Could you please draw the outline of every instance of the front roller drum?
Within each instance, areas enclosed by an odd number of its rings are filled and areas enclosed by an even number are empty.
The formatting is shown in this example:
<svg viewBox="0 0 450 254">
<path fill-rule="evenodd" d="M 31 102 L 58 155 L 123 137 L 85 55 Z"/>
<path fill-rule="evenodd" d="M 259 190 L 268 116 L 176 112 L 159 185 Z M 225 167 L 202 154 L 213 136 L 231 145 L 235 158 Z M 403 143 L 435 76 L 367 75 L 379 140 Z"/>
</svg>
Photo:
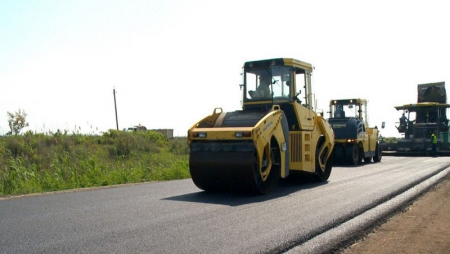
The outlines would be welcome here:
<svg viewBox="0 0 450 254">
<path fill-rule="evenodd" d="M 198 188 L 209 191 L 245 192 L 259 194 L 266 194 L 272 192 L 278 183 L 280 173 L 279 166 L 273 165 L 268 176 L 263 175 L 258 165 L 255 151 L 191 151 L 190 158 L 190 171 L 192 179 Z M 274 156 L 269 155 L 272 161 Z M 268 157 L 263 160 L 267 161 Z"/>
</svg>

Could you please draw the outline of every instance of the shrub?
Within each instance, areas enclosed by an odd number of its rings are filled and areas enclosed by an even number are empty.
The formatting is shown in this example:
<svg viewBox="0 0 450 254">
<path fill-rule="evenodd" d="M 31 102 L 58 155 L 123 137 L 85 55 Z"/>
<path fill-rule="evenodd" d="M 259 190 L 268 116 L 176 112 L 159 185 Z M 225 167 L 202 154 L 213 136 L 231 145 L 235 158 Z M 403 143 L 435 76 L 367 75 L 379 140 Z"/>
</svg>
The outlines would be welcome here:
<svg viewBox="0 0 450 254">
<path fill-rule="evenodd" d="M 179 155 L 185 155 L 189 154 L 189 148 L 187 144 L 187 138 L 174 138 L 170 143 L 170 152 Z"/>
<path fill-rule="evenodd" d="M 11 137 L 7 137 L 5 147 L 14 158 L 17 158 L 17 156 L 21 155 L 24 153 L 25 149 L 25 143 L 23 137 L 19 136 L 9 136 Z"/>
<path fill-rule="evenodd" d="M 35 134 L 28 132 L 23 135 L 3 137 L 0 138 L 0 190 L 2 195 L 8 195 L 96 186 L 134 182 L 168 180 L 179 179 L 189 177 L 188 156 L 188 150 L 186 140 L 178 139 L 169 140 L 162 134 L 155 132 L 123 132 L 111 130 L 99 136 L 94 136 L 75 134 L 69 135 L 59 132 L 46 134 Z"/>
</svg>

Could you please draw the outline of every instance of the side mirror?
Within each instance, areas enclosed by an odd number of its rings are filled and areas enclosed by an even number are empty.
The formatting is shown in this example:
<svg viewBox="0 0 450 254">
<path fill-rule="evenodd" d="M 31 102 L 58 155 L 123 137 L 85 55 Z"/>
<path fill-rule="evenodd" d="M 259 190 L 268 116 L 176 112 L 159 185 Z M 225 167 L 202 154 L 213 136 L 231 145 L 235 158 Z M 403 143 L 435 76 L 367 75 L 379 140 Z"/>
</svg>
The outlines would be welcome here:
<svg viewBox="0 0 450 254">
<path fill-rule="evenodd" d="M 385 127 L 385 122 L 382 122 L 382 129 L 386 128 Z"/>
<path fill-rule="evenodd" d="M 301 90 L 292 98 L 299 103 L 300 104 L 301 104 L 301 100 L 297 97 L 301 94 Z"/>
</svg>

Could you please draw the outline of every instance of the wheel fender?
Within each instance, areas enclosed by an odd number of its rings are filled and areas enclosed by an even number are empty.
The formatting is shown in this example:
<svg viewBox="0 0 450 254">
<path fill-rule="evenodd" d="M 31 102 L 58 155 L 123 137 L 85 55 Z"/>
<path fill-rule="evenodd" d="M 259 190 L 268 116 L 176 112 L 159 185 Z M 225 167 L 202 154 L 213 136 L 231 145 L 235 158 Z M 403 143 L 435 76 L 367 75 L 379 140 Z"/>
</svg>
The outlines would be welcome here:
<svg viewBox="0 0 450 254">
<path fill-rule="evenodd" d="M 359 154 L 360 152 L 360 157 L 362 156 L 363 158 L 366 151 L 364 150 L 364 146 L 363 142 L 359 142 L 358 144 Z"/>
<path fill-rule="evenodd" d="M 289 152 L 285 151 L 282 150 L 284 149 L 280 149 L 281 155 L 281 167 L 282 165 L 281 172 L 282 170 L 281 175 L 283 177 L 287 177 L 289 174 Z M 285 114 L 284 112 L 282 113 L 281 126 L 283 131 L 284 137 L 286 150 L 289 149 L 289 127 L 287 119 Z"/>
<path fill-rule="evenodd" d="M 283 126 L 288 126 L 286 118 L 278 105 L 274 105 L 269 113 L 258 122 L 252 131 L 254 139 L 254 143 L 258 157 L 258 158 L 262 158 L 265 150 L 270 148 L 270 142 L 273 142 L 274 137 L 280 150 L 281 169 L 280 176 L 284 178 L 289 172 L 286 172 L 286 149 L 282 149 L 285 147 L 287 148 L 288 133 Z"/>
<path fill-rule="evenodd" d="M 335 137 L 334 136 L 334 132 L 330 125 L 323 117 L 319 116 L 318 119 L 318 125 L 320 129 L 325 140 L 320 148 L 319 153 L 319 158 L 322 158 L 322 154 L 326 151 L 326 153 L 324 161 L 319 160 L 320 168 L 324 168 L 327 161 L 331 156 L 334 146 L 334 141 Z"/>
<path fill-rule="evenodd" d="M 289 152 L 287 151 L 289 148 L 289 127 L 285 113 L 279 109 L 279 118 L 276 122 L 272 131 L 272 134 L 279 148 L 280 156 L 280 162 L 281 166 L 280 171 L 280 175 L 283 179 L 289 175 Z M 274 142 L 273 138 L 271 142 Z"/>
</svg>

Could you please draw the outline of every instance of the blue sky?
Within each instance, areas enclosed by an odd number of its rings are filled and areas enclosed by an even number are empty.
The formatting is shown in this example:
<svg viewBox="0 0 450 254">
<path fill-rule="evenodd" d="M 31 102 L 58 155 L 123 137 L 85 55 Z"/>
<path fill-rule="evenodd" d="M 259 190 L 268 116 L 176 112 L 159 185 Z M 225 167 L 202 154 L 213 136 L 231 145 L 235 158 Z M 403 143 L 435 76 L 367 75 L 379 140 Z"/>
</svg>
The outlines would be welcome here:
<svg viewBox="0 0 450 254">
<path fill-rule="evenodd" d="M 6 111 L 13 112 L 23 108 L 28 114 L 29 130 L 35 131 L 78 130 L 84 133 L 98 133 L 116 128 L 113 94 L 113 87 L 117 90 L 119 129 L 139 124 L 152 128 L 173 128 L 176 135 L 185 135 L 189 127 L 219 106 L 229 112 L 240 109 L 240 72 L 244 61 L 283 57 L 294 58 L 314 64 L 313 87 L 319 107 L 327 112 L 329 99 L 362 97 L 369 100 L 369 124 L 380 126 L 382 121 L 386 122 L 385 136 L 399 136 L 394 126 L 401 114 L 393 106 L 416 102 L 417 84 L 445 81 L 450 91 L 450 5 L 444 1 L 352 1 L 174 1 L 6 1 L 0 3 L 0 136 L 8 131 Z"/>
</svg>

